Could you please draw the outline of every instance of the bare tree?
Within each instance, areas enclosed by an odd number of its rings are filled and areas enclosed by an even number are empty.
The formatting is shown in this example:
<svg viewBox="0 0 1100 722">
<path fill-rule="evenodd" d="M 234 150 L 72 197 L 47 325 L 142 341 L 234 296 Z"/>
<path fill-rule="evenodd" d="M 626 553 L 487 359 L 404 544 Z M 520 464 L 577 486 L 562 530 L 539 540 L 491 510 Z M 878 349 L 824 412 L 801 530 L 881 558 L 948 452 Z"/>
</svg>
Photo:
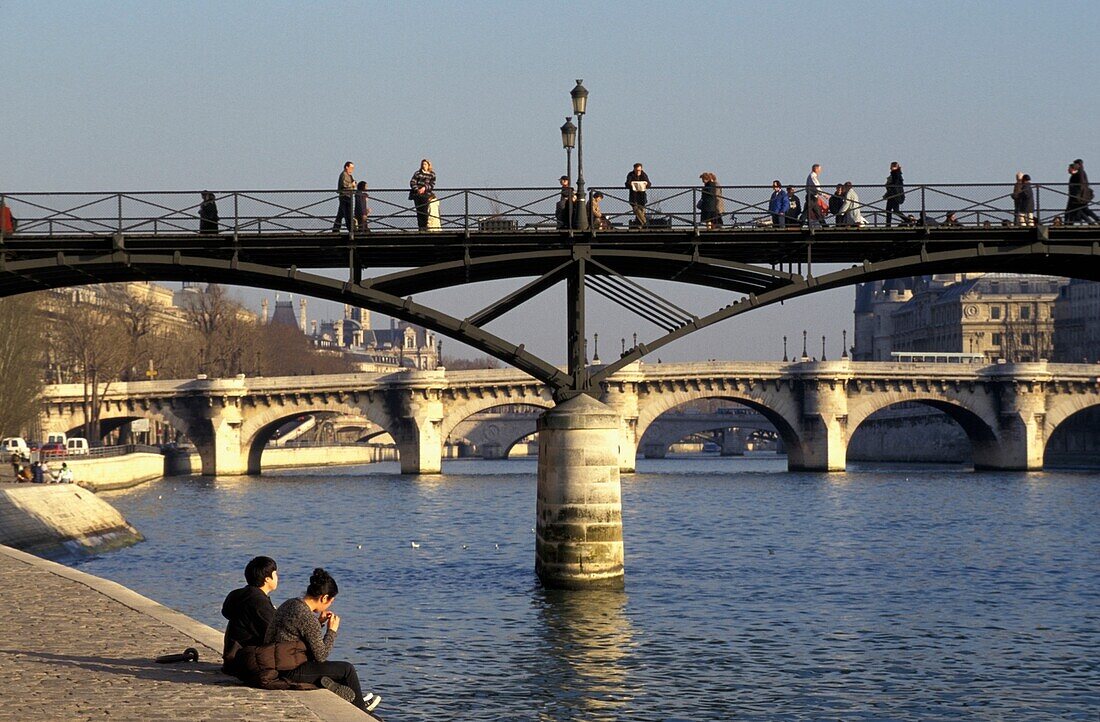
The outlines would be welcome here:
<svg viewBox="0 0 1100 722">
<path fill-rule="evenodd" d="M 12 297 L 0 299 L 0 377 L 3 381 L 0 385 L 0 433 L 7 434 L 31 433 L 36 430 L 37 422 L 38 400 L 43 384 L 42 371 L 45 359 L 42 318 L 37 297 L 29 295 Z"/>
</svg>

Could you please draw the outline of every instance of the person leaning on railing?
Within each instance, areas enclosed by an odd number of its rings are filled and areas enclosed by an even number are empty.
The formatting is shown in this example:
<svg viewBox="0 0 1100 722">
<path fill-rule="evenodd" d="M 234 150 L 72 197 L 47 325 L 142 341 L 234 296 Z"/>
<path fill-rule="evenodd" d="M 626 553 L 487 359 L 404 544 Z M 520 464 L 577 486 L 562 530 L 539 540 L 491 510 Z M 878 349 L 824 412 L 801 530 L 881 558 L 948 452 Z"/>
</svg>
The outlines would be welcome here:
<svg viewBox="0 0 1100 722">
<path fill-rule="evenodd" d="M 201 201 L 199 209 L 200 229 L 200 233 L 207 234 L 214 234 L 218 233 L 220 219 L 216 202 L 216 197 L 214 193 L 205 190 L 201 192 Z"/>
<path fill-rule="evenodd" d="M 772 186 L 772 194 L 769 201 L 769 211 L 771 218 L 773 227 L 783 229 L 786 224 L 786 215 L 790 209 L 790 201 L 787 191 L 784 190 L 779 180 L 774 180 Z"/>
<path fill-rule="evenodd" d="M 337 191 L 339 204 L 337 215 L 334 220 L 333 232 L 339 232 L 341 223 L 345 222 L 349 235 L 354 233 L 352 211 L 353 213 L 353 199 L 356 184 L 353 174 L 355 166 L 353 162 L 347 161 L 338 179 Z"/>
<path fill-rule="evenodd" d="M 629 191 L 628 200 L 636 217 L 637 227 L 644 228 L 647 222 L 646 217 L 647 191 L 651 184 L 649 179 L 641 163 L 635 163 L 632 170 L 627 176 L 625 186 Z"/>
</svg>

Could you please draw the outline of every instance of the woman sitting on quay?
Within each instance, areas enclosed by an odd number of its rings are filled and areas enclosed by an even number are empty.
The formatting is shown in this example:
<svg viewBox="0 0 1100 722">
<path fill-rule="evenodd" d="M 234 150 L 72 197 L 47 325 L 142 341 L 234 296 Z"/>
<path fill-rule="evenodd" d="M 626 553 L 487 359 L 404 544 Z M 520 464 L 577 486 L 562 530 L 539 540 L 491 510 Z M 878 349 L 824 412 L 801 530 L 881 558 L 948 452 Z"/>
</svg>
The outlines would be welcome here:
<svg viewBox="0 0 1100 722">
<path fill-rule="evenodd" d="M 380 696 L 369 694 L 364 698 L 356 671 L 352 663 L 341 661 L 328 661 L 340 624 L 340 617 L 329 610 L 338 592 L 338 587 L 332 576 L 322 568 L 316 568 L 312 574 L 304 598 L 290 598 L 277 609 L 265 637 L 265 643 L 302 641 L 305 645 L 310 660 L 280 675 L 291 682 L 307 683 L 323 686 L 365 711 L 371 711 L 382 701 Z M 326 622 L 327 629 L 322 635 L 322 626 Z"/>
</svg>

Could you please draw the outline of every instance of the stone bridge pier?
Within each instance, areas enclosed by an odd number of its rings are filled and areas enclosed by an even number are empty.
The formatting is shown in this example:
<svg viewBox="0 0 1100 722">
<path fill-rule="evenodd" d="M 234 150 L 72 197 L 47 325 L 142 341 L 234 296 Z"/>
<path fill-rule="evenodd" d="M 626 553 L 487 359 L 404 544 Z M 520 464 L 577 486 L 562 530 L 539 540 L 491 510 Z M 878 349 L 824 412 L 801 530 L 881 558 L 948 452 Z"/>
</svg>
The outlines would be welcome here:
<svg viewBox="0 0 1100 722">
<path fill-rule="evenodd" d="M 622 417 L 616 409 L 585 394 L 581 394 L 559 404 L 541 415 L 538 422 L 538 460 L 536 514 L 536 572 L 544 586 L 556 588 L 622 588 L 624 581 L 624 558 L 620 472 L 621 441 L 624 431 Z"/>
</svg>

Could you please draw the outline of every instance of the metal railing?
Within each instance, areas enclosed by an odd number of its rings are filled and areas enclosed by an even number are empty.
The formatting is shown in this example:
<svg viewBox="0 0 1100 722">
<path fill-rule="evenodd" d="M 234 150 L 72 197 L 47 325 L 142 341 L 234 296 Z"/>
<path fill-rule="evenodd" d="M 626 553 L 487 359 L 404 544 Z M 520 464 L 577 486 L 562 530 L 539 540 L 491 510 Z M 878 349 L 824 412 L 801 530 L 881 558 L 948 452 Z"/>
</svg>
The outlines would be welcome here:
<svg viewBox="0 0 1100 722">
<path fill-rule="evenodd" d="M 116 457 L 136 453 L 143 453 L 162 454 L 161 447 L 141 444 L 126 444 L 124 445 L 98 446 L 88 448 L 86 451 L 74 452 L 70 450 L 36 450 L 31 453 L 32 461 L 37 460 L 44 462 Z"/>
<path fill-rule="evenodd" d="M 198 191 L 35 193 L 2 193 L 0 199 L 14 217 L 14 229 L 0 228 L 0 237 L 77 236 L 208 234 L 221 239 L 246 235 L 331 233 L 338 213 L 338 193 L 319 190 L 214 191 L 217 216 L 205 215 Z M 483 188 L 479 189 L 436 189 L 439 213 L 428 220 L 428 228 L 421 228 L 407 189 L 370 190 L 363 202 L 371 211 L 358 229 L 359 234 L 434 231 L 488 234 L 527 232 L 570 232 L 568 217 L 558 208 L 561 188 Z M 907 186 L 901 210 L 893 215 L 895 225 L 941 225 L 951 212 L 957 224 L 972 227 L 1027 225 L 1028 221 L 1016 215 L 1010 184 L 919 184 Z M 698 186 L 650 187 L 644 208 L 648 230 L 708 228 L 700 213 L 703 190 Z M 722 229 L 767 229 L 773 225 L 769 208 L 772 186 L 723 186 L 718 195 Z M 1064 183 L 1033 183 L 1034 207 L 1033 222 L 1048 225 L 1075 222 L 1100 223 L 1094 211 L 1098 203 L 1087 202 L 1067 220 L 1068 185 Z M 603 194 L 600 210 L 606 222 L 603 231 L 639 227 L 625 188 L 592 187 Z M 887 223 L 887 195 L 882 184 L 854 186 L 865 227 L 884 227 Z M 805 190 L 796 186 L 804 218 L 787 222 L 790 229 L 805 225 Z M 833 192 L 822 186 L 821 195 L 827 200 Z M 827 227 L 835 225 L 836 217 L 829 217 Z"/>
</svg>

